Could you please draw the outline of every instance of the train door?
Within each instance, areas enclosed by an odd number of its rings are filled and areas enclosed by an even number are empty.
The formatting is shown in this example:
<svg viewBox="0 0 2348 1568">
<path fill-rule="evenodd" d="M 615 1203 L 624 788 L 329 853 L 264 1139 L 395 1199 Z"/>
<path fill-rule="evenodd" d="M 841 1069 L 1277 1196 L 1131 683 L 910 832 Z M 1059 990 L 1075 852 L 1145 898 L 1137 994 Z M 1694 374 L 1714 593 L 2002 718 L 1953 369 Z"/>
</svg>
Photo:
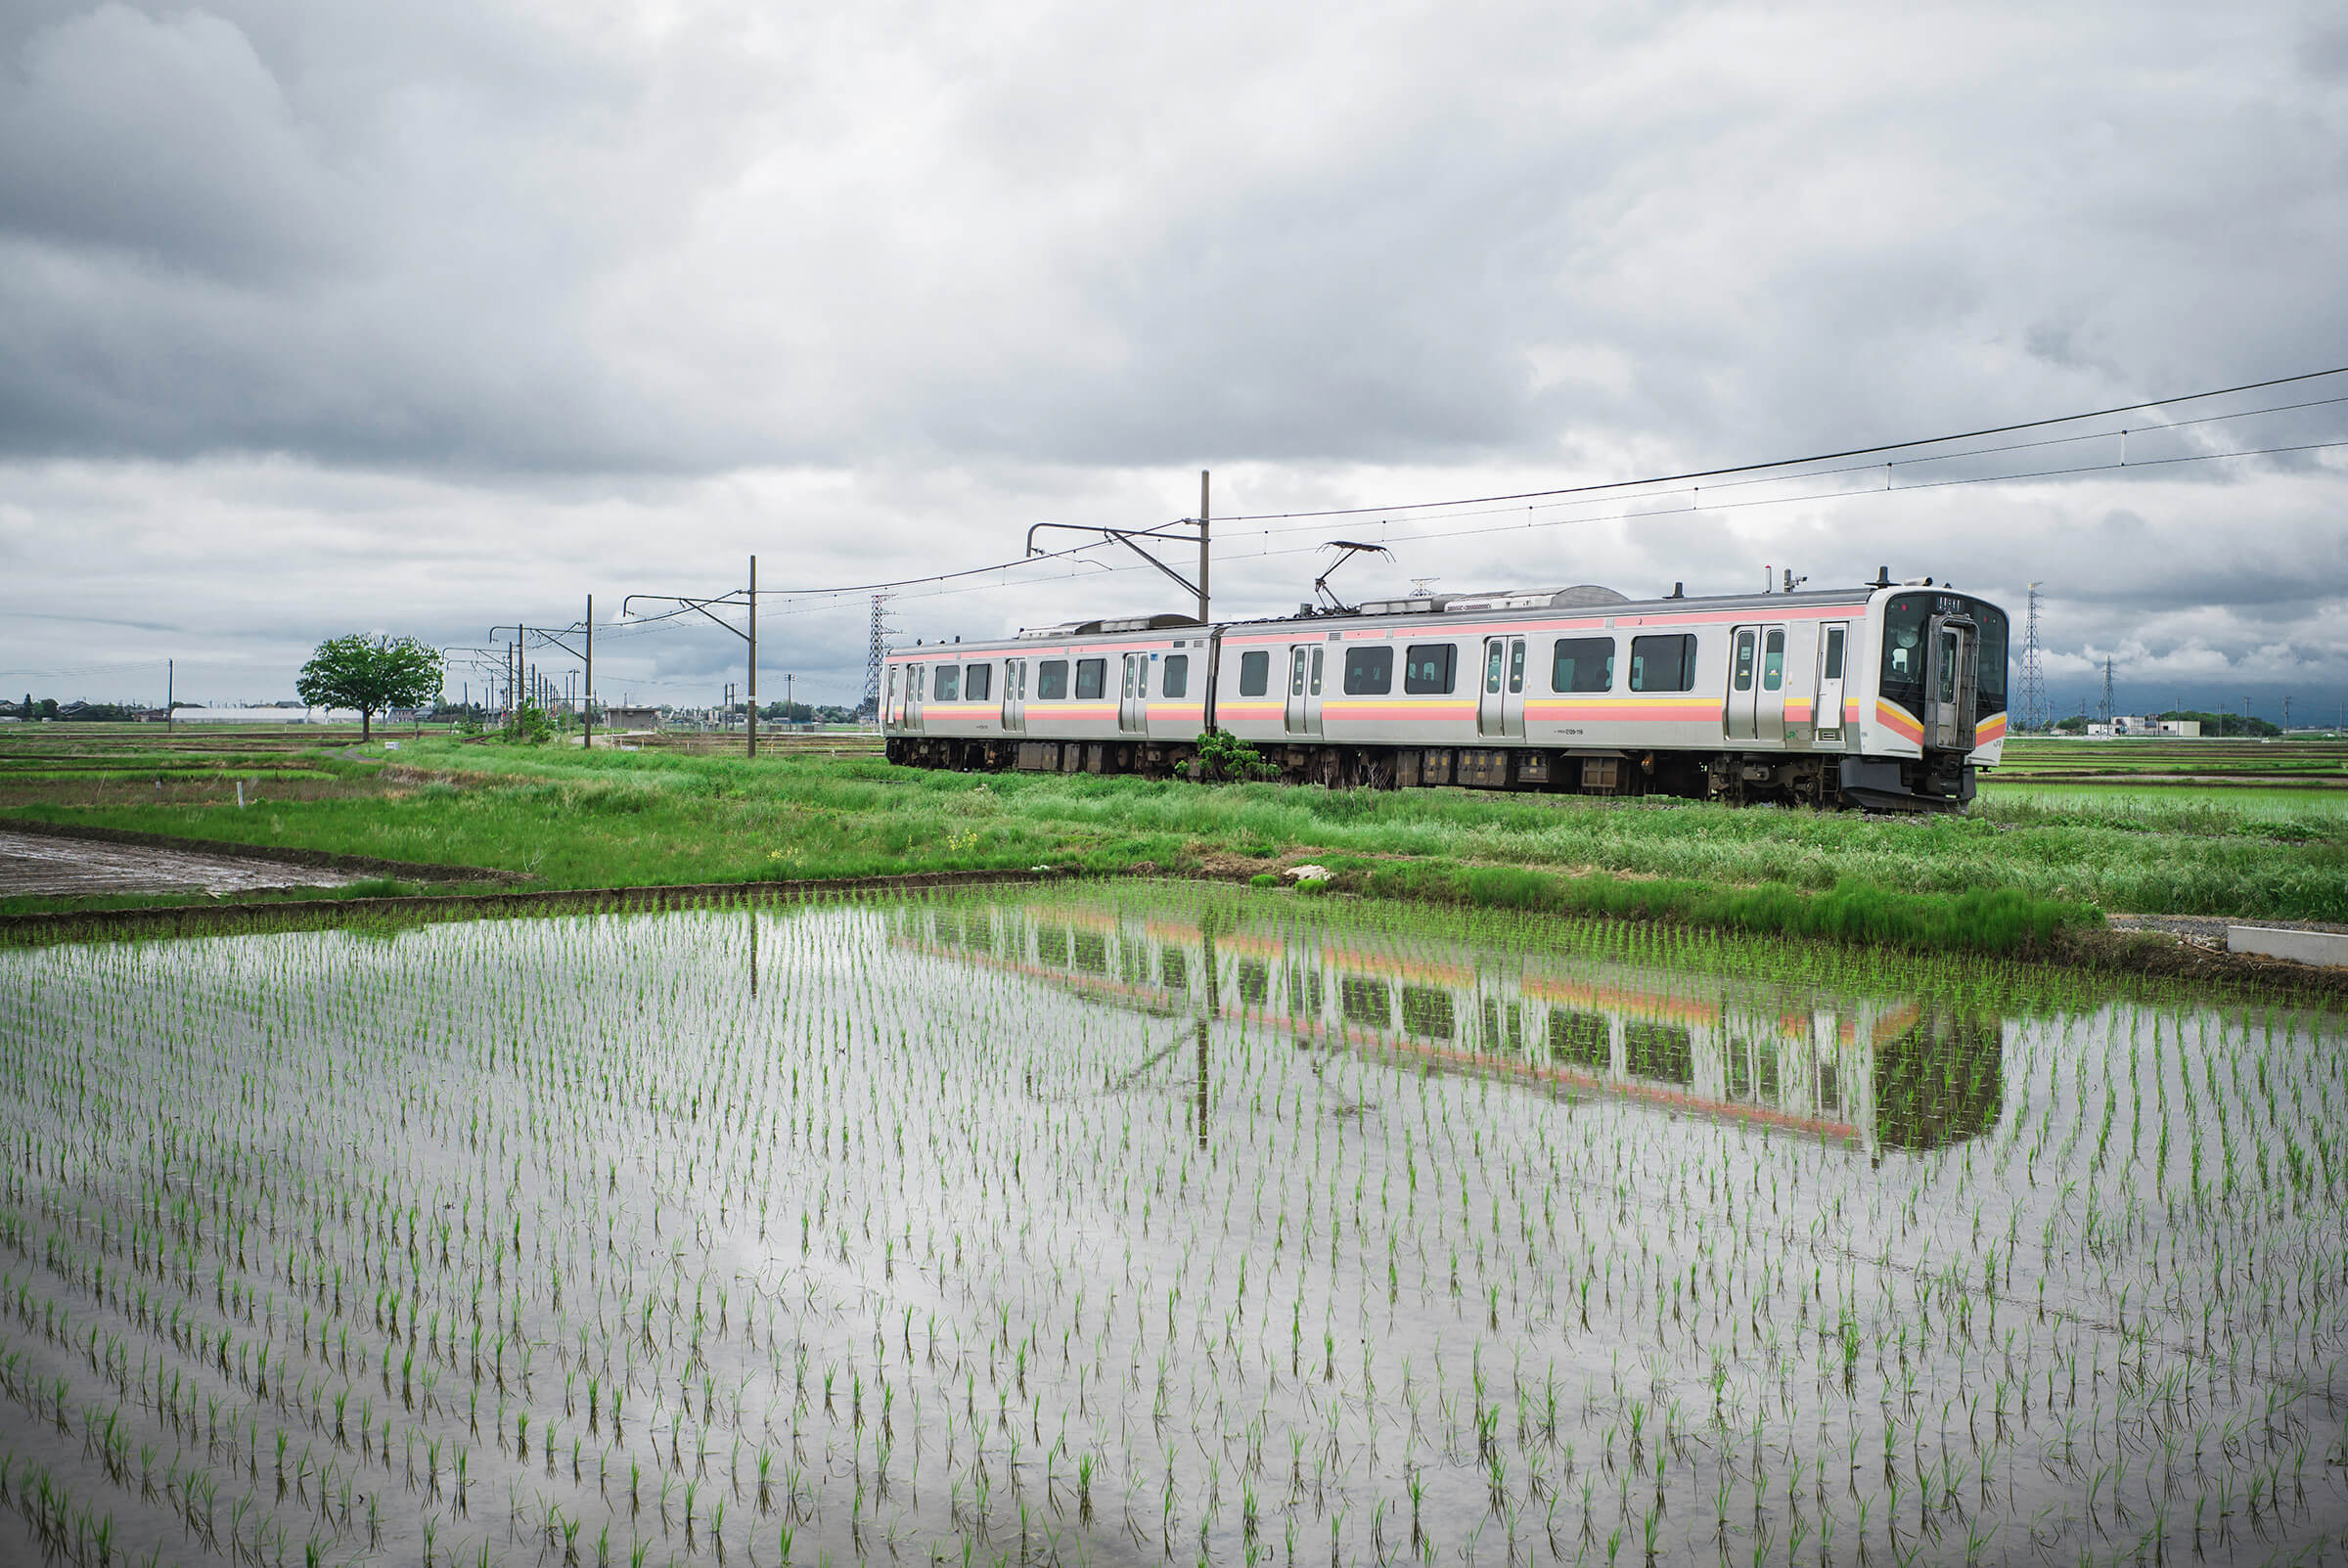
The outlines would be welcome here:
<svg viewBox="0 0 2348 1568">
<path fill-rule="evenodd" d="M 1122 664 L 1119 705 L 1119 729 L 1125 733 L 1141 733 L 1147 729 L 1147 712 L 1148 683 L 1151 661 L 1148 652 L 1126 652 L 1122 657 Z"/>
<path fill-rule="evenodd" d="M 1967 616 L 1944 615 L 1931 618 L 1922 743 L 1928 748 L 1970 751 L 1974 742 L 1977 627 Z"/>
<path fill-rule="evenodd" d="M 1759 677 L 1755 694 L 1754 738 L 1763 742 L 1783 742 L 1785 734 L 1784 713 L 1786 692 L 1787 627 L 1779 625 L 1761 628 Z"/>
<path fill-rule="evenodd" d="M 1526 654 L 1526 640 L 1521 637 L 1488 637 L 1484 644 L 1484 674 L 1478 700 L 1478 732 L 1485 737 L 1520 737 L 1524 734 L 1523 717 Z"/>
<path fill-rule="evenodd" d="M 1822 740 L 1837 740 L 1841 734 L 1844 696 L 1844 665 L 1848 632 L 1847 623 L 1829 623 L 1822 627 L 1818 690 L 1815 717 L 1816 738 Z"/>
<path fill-rule="evenodd" d="M 888 667 L 886 694 L 882 710 L 884 726 L 892 728 L 900 726 L 902 719 L 900 700 L 902 667 L 892 665 Z"/>
<path fill-rule="evenodd" d="M 922 728 L 922 704 L 924 685 L 926 672 L 924 665 L 914 664 L 906 666 L 906 681 L 903 725 L 906 729 L 919 732 Z"/>
<path fill-rule="evenodd" d="M 1285 717 L 1287 731 L 1292 735 L 1318 735 L 1322 733 L 1321 706 L 1325 654 L 1325 644 L 1316 643 L 1308 645 L 1290 645 L 1289 679 Z"/>
<path fill-rule="evenodd" d="M 1006 661 L 1001 708 L 1001 727 L 1005 734 L 1023 734 L 1023 705 L 1027 661 L 1022 658 Z"/>
<path fill-rule="evenodd" d="M 1726 734 L 1731 740 L 1755 739 L 1760 631 L 1757 626 L 1741 626 L 1735 629 L 1732 639 L 1728 688 L 1726 701 Z"/>
</svg>

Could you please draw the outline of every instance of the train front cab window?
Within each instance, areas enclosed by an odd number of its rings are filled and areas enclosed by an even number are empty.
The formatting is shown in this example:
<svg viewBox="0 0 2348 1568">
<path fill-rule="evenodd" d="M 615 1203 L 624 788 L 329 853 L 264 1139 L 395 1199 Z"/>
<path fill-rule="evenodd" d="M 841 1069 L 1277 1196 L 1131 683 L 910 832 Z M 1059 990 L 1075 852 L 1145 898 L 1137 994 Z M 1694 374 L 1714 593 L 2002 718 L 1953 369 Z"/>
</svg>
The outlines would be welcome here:
<svg viewBox="0 0 2348 1568">
<path fill-rule="evenodd" d="M 1926 589 L 1897 595 L 1885 604 L 1878 694 L 1920 720 L 1926 718 L 1926 703 L 1961 707 L 1964 685 L 1972 686 L 1970 714 L 1960 713 L 1956 728 L 2007 711 L 2009 625 L 2005 612 L 1978 599 Z M 1951 735 L 1946 743 L 1970 750 L 1970 735 Z M 1953 616 L 1971 623 L 1970 629 L 1935 624 Z M 1952 658 L 1944 639 L 1954 631 L 1956 657 Z M 1951 696 L 1939 697 L 1944 668 Z M 1970 682 L 1963 678 L 1969 650 Z"/>
</svg>

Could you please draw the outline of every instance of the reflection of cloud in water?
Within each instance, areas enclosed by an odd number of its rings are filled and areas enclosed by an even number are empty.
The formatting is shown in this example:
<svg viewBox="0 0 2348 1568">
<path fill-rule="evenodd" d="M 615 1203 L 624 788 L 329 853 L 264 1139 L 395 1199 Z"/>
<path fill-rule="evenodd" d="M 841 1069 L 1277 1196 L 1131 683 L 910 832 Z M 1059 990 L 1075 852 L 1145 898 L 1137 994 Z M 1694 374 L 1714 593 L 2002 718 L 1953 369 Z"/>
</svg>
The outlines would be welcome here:
<svg viewBox="0 0 2348 1568">
<path fill-rule="evenodd" d="M 1195 1012 L 1270 1030 L 1305 1049 L 1350 1052 L 1432 1069 L 1493 1073 L 1543 1087 L 1844 1141 L 1876 1152 L 1939 1148 L 1994 1129 L 2004 1104 L 2004 1023 L 1897 995 L 1861 995 L 1452 942 L 1408 942 L 1383 933 L 1300 924 L 1256 912 L 1225 928 L 1073 900 L 1009 905 L 955 904 L 902 909 L 893 915 L 892 941 L 945 960 L 1021 974 L 1093 1005 L 1167 1017 Z"/>
</svg>

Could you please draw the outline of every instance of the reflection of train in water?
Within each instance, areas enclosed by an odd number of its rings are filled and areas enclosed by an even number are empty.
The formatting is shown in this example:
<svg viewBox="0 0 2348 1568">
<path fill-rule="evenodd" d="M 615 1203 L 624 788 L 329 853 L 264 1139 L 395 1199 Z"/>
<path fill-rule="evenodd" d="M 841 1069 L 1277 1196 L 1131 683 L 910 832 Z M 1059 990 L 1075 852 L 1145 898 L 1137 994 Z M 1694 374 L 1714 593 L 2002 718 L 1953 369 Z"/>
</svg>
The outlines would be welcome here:
<svg viewBox="0 0 2348 1568">
<path fill-rule="evenodd" d="M 1193 1013 L 1254 1024 L 1293 1038 L 1297 1044 L 1490 1072 L 1684 1111 L 1848 1141 L 1871 1149 L 1929 1149 L 1988 1132 L 2003 1109 L 2002 1021 L 1909 1001 L 1829 997 L 1742 980 L 1441 944 L 1407 951 L 1369 933 L 1258 921 L 1221 930 L 1196 919 L 1137 916 L 1095 903 L 1006 905 L 949 902 L 901 911 L 896 941 L 919 952 L 1047 980 L 1088 1001 L 1173 1016 Z"/>
</svg>

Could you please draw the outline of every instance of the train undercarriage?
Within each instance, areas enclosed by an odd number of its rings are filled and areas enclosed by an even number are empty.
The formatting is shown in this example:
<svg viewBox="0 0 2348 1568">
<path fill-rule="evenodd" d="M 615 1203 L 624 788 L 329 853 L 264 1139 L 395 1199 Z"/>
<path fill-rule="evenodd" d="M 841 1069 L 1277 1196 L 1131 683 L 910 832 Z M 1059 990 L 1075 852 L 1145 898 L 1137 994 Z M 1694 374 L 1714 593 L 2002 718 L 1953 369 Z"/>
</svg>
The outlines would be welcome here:
<svg viewBox="0 0 2348 1568">
<path fill-rule="evenodd" d="M 1256 751 L 1287 784 L 1377 789 L 1454 785 L 1494 790 L 1713 800 L 1736 805 L 1773 803 L 1833 809 L 1920 812 L 1960 810 L 1974 795 L 1975 770 L 1960 753 L 1933 753 L 1919 759 L 1863 759 L 1840 754 L 1766 754 L 1655 750 L 1573 750 L 1511 747 L 1295 744 L 1256 742 Z M 1080 741 L 901 736 L 887 739 L 886 759 L 900 765 L 970 772 L 1016 771 L 1171 778 L 1187 777 L 1198 749 L 1189 742 L 1146 739 Z"/>
</svg>

